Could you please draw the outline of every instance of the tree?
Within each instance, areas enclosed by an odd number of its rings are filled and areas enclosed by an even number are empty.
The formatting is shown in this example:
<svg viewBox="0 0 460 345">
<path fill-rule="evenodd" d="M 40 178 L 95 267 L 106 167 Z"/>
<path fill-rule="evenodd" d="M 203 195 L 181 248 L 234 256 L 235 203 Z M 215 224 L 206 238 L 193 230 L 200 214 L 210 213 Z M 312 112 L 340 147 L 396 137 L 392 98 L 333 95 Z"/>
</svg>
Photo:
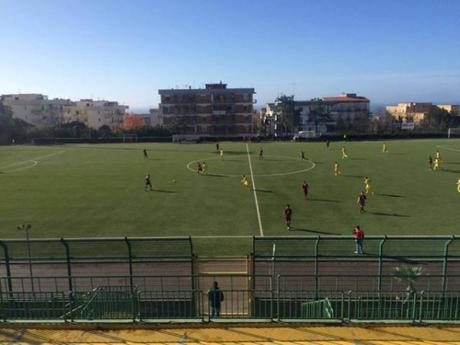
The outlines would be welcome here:
<svg viewBox="0 0 460 345">
<path fill-rule="evenodd" d="M 300 118 L 300 110 L 295 108 L 294 96 L 290 96 L 282 95 L 275 100 L 275 111 L 278 119 L 278 123 L 281 127 L 281 134 L 284 135 L 291 134 L 297 131 L 299 126 Z"/>
<path fill-rule="evenodd" d="M 414 284 L 418 278 L 422 275 L 423 270 L 424 269 L 420 266 L 403 265 L 399 267 L 396 267 L 392 273 L 393 278 L 399 282 L 403 282 L 407 284 L 406 291 L 406 298 L 407 300 L 416 292 Z"/>
<path fill-rule="evenodd" d="M 434 105 L 431 110 L 426 114 L 421 124 L 422 127 L 434 130 L 445 130 L 452 125 L 455 120 L 453 115 L 446 110 L 440 108 Z"/>
<path fill-rule="evenodd" d="M 26 140 L 28 132 L 33 126 L 20 119 L 14 119 L 11 109 L 0 102 L 0 144 L 10 144 L 14 141 L 17 142 L 22 142 Z"/>
<path fill-rule="evenodd" d="M 315 128 L 315 132 L 319 132 L 319 126 L 322 125 L 326 125 L 331 119 L 331 118 L 330 114 L 322 110 L 322 108 L 318 108 L 320 109 L 315 109 L 311 110 L 309 115 L 310 121 L 314 123 Z"/>
<path fill-rule="evenodd" d="M 140 128 L 145 126 L 145 122 L 143 118 L 141 116 L 137 116 L 132 114 L 127 114 L 126 116 L 125 114 L 123 121 L 122 128 L 128 130 Z"/>
</svg>

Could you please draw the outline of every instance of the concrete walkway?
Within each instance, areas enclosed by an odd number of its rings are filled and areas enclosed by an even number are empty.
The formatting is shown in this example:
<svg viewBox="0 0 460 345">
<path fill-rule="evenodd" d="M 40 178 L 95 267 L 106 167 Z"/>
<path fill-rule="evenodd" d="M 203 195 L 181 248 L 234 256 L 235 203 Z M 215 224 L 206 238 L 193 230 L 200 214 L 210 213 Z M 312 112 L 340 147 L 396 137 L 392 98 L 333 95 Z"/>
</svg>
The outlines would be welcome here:
<svg viewBox="0 0 460 345">
<path fill-rule="evenodd" d="M 276 326 L 232 326 L 206 327 L 202 325 L 198 327 L 178 327 L 170 326 L 151 328 L 133 329 L 129 328 L 100 330 L 88 328 L 83 329 L 47 328 L 0 328 L 0 344 L 5 345 L 13 344 L 24 345 L 65 345 L 158 345 L 162 344 L 173 345 L 286 345 L 410 345 L 460 344 L 460 327 L 454 327 L 366 326 Z"/>
</svg>

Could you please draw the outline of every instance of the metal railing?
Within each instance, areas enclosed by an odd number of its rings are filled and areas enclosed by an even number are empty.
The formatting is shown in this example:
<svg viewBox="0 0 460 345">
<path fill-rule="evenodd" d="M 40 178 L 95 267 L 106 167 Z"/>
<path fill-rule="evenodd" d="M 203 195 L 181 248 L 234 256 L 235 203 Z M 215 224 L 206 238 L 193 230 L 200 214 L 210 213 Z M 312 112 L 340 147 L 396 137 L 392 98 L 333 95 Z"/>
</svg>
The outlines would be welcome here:
<svg viewBox="0 0 460 345">
<path fill-rule="evenodd" d="M 370 321 L 430 322 L 442 321 L 460 322 L 460 291 L 424 290 L 406 289 L 402 287 L 391 291 L 322 289 L 318 290 L 282 283 L 286 279 L 291 279 L 296 276 L 285 277 L 278 275 L 274 280 L 267 276 L 256 277 L 267 282 L 254 289 L 238 287 L 241 283 L 222 284 L 223 300 L 219 306 L 213 305 L 208 297 L 208 291 L 204 286 L 176 288 L 172 285 L 159 283 L 164 277 L 136 277 L 140 283 L 145 279 L 159 279 L 156 286 L 141 285 L 131 288 L 129 278 L 120 286 L 120 277 L 107 277 L 88 286 L 76 283 L 81 289 L 70 291 L 44 291 L 0 292 L 0 319 L 6 322 L 15 321 L 87 322 L 116 320 L 126 322 L 156 322 L 164 320 L 190 320 L 207 321 L 232 319 L 274 321 L 307 321 L 327 320 L 339 322 Z M 171 277 L 176 281 L 192 277 Z M 218 309 L 218 316 L 213 316 L 213 307 Z M 299 275 L 298 279 L 314 278 Z M 193 281 L 199 282 L 202 277 L 198 276 Z"/>
</svg>

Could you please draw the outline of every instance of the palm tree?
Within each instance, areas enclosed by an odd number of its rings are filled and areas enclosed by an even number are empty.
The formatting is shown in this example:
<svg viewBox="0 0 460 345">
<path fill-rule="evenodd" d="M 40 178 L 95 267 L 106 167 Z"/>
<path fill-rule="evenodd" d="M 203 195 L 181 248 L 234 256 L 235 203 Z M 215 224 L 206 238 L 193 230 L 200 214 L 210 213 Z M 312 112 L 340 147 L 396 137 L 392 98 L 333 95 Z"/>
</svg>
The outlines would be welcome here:
<svg viewBox="0 0 460 345">
<path fill-rule="evenodd" d="M 403 265 L 399 267 L 396 267 L 392 273 L 393 278 L 399 282 L 403 282 L 407 283 L 406 294 L 407 292 L 406 300 L 410 298 L 416 292 L 414 284 L 418 278 L 422 275 L 423 271 L 423 267 L 419 266 Z"/>
</svg>

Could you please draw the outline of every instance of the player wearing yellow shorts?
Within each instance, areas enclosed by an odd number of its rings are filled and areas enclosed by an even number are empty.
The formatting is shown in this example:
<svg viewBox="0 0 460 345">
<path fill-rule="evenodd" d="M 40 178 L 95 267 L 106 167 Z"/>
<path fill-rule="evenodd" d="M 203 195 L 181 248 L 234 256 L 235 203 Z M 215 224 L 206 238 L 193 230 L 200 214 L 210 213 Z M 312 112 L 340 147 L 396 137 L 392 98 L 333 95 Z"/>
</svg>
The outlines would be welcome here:
<svg viewBox="0 0 460 345">
<path fill-rule="evenodd" d="M 341 170 L 340 166 L 336 161 L 334 164 L 334 175 L 337 176 L 341 174 Z"/>
<path fill-rule="evenodd" d="M 242 186 L 246 189 L 250 188 L 249 187 L 249 184 L 248 179 L 246 175 L 243 175 L 241 180 Z"/>
<path fill-rule="evenodd" d="M 433 170 L 439 170 L 440 168 L 440 159 L 436 158 L 434 160 Z"/>
<path fill-rule="evenodd" d="M 456 183 L 457 187 L 457 192 L 460 193 L 460 178 L 459 176 Z"/>
<path fill-rule="evenodd" d="M 364 180 L 364 184 L 365 194 L 367 195 L 372 194 L 373 196 L 374 192 L 370 190 L 372 190 L 370 182 L 370 179 L 367 177 L 366 176 Z"/>
<path fill-rule="evenodd" d="M 382 151 L 383 153 L 387 153 L 388 152 L 388 148 L 386 144 L 387 143 L 383 143 L 382 147 Z"/>
<path fill-rule="evenodd" d="M 342 159 L 348 158 L 348 153 L 347 155 L 346 149 L 343 145 L 342 148 Z"/>
</svg>

